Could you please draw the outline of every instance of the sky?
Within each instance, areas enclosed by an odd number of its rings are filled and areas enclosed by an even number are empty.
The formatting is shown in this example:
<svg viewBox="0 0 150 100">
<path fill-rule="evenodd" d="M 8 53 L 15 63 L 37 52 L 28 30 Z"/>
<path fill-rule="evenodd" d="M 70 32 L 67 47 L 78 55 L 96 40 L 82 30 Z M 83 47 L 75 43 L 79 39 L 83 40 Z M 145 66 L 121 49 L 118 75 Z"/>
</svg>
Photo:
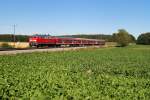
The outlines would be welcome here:
<svg viewBox="0 0 150 100">
<path fill-rule="evenodd" d="M 26 35 L 38 33 L 43 34 L 60 35 L 83 34 L 111 34 L 115 32 L 119 29 L 125 29 L 130 33 L 137 37 L 140 34 L 144 32 L 149 32 L 150 30 L 150 0 L 0 0 L 0 34 L 6 34 L 10 33 L 11 35 L 13 32 L 13 26 L 15 23 L 16 27 L 16 34 Z"/>
</svg>

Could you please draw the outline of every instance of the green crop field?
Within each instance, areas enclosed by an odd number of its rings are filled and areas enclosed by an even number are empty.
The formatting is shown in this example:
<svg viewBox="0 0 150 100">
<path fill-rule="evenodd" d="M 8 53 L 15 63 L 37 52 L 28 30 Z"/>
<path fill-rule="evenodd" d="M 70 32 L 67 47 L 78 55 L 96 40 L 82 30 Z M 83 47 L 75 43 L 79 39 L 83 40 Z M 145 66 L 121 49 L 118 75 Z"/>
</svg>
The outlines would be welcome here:
<svg viewBox="0 0 150 100">
<path fill-rule="evenodd" d="M 22 99 L 20 98 L 27 100 L 31 99 L 36 100 L 48 100 L 52 99 L 57 100 L 103 100 L 116 99 L 127 100 L 131 99 L 132 100 L 142 99 L 150 100 L 150 46 L 130 46 L 123 48 L 103 48 L 97 49 L 95 48 L 71 51 L 52 52 L 38 53 L 21 54 L 13 55 L 6 55 L 0 56 L 0 99 L 6 99 L 8 98 L 13 100 Z"/>
</svg>

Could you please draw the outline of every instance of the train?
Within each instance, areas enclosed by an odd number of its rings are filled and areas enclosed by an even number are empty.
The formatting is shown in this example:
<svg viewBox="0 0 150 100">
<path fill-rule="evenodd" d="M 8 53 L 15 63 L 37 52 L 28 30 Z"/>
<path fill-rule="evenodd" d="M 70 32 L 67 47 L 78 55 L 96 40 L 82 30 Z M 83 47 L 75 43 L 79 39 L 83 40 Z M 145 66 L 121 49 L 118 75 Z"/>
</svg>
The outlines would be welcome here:
<svg viewBox="0 0 150 100">
<path fill-rule="evenodd" d="M 60 37 L 45 35 L 32 35 L 34 36 L 30 36 L 29 39 L 29 43 L 30 47 L 37 47 L 37 48 L 46 46 L 51 47 L 55 47 L 68 46 L 72 47 L 87 46 L 91 46 L 95 45 L 100 46 L 105 45 L 105 40 L 92 39 L 80 38 L 64 37 Z"/>
</svg>

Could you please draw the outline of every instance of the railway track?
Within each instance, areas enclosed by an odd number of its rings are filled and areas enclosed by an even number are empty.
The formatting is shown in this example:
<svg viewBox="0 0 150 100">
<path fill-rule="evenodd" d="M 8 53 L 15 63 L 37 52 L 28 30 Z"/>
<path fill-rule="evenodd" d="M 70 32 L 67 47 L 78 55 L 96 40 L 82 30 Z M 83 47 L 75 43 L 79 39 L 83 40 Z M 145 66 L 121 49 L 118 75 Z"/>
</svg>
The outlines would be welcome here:
<svg viewBox="0 0 150 100">
<path fill-rule="evenodd" d="M 48 52 L 61 51 L 75 50 L 77 49 L 88 48 L 94 47 L 98 48 L 101 46 L 92 46 L 88 47 L 68 47 L 54 48 L 40 48 L 36 49 L 38 48 L 34 48 L 20 49 L 0 49 L 0 55 L 8 55 L 12 54 L 25 53 L 39 52 Z"/>
</svg>

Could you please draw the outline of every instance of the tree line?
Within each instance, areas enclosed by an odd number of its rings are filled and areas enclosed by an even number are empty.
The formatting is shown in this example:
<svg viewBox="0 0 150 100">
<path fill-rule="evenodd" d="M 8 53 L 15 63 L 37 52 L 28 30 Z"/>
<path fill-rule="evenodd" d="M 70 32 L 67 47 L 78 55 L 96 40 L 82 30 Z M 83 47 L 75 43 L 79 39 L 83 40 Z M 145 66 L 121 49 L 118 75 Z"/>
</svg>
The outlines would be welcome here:
<svg viewBox="0 0 150 100">
<path fill-rule="evenodd" d="M 60 37 L 64 37 L 79 38 L 97 39 L 103 39 L 107 41 L 105 42 L 117 42 L 118 44 L 118 46 L 126 46 L 130 43 L 135 43 L 139 44 L 150 45 L 150 32 L 140 34 L 137 39 L 131 34 L 124 29 L 119 29 L 117 33 L 113 33 L 112 35 L 98 34 L 88 34 L 90 35 L 84 34 L 72 35 L 68 35 L 58 36 Z M 13 41 L 18 42 L 18 41 L 21 42 L 27 42 L 29 41 L 29 37 L 31 36 L 27 35 L 15 35 L 15 38 L 14 35 L 10 34 L 1 34 L 0 37 L 0 41 L 3 42 L 15 42 Z"/>
<path fill-rule="evenodd" d="M 14 35 L 10 34 L 1 34 L 0 37 L 0 42 L 15 42 L 13 41 L 18 42 L 18 41 L 21 42 L 28 42 L 29 36 L 27 35 L 15 35 L 15 38 Z"/>
<path fill-rule="evenodd" d="M 90 35 L 84 34 L 80 34 L 76 35 L 63 35 L 58 37 L 65 37 L 76 38 L 80 38 L 93 39 L 103 39 L 107 41 L 108 42 L 113 42 L 114 41 L 112 35 L 98 34 L 88 34 Z"/>
</svg>

